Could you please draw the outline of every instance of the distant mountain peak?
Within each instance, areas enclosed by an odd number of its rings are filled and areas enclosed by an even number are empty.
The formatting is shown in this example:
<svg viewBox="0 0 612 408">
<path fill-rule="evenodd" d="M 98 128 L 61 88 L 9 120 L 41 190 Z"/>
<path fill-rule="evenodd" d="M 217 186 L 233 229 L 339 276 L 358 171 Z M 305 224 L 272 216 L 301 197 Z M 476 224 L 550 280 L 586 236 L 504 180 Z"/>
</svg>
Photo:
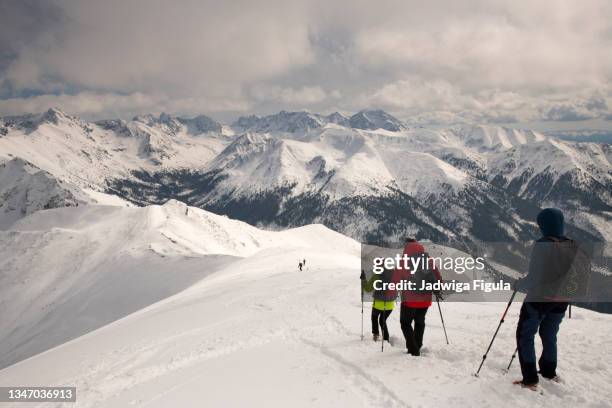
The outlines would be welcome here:
<svg viewBox="0 0 612 408">
<path fill-rule="evenodd" d="M 202 114 L 192 118 L 177 117 L 167 113 L 163 112 L 156 116 L 150 113 L 133 117 L 133 121 L 143 123 L 148 126 L 153 127 L 165 127 L 174 133 L 178 132 L 182 125 L 186 127 L 188 132 L 192 134 L 198 134 L 212 132 L 220 133 L 222 129 L 222 125 L 207 116 Z"/>
<path fill-rule="evenodd" d="M 151 126 L 158 124 L 167 124 L 175 119 L 172 115 L 162 112 L 158 115 L 152 114 L 151 113 L 134 116 L 132 120 L 136 122 L 140 122 L 145 124 Z"/>
<path fill-rule="evenodd" d="M 367 130 L 371 130 L 382 129 L 395 132 L 405 129 L 406 127 L 400 120 L 380 109 L 372 109 L 370 110 L 362 110 L 349 118 L 349 123 L 352 128 Z"/>
<path fill-rule="evenodd" d="M 55 125 L 59 125 L 63 122 L 72 123 L 81 121 L 77 118 L 69 115 L 65 113 L 60 109 L 56 107 L 51 107 L 45 112 L 37 114 L 28 114 L 11 116 L 7 116 L 1 119 L 5 127 L 17 127 L 29 132 L 37 129 L 41 125 L 46 123 Z"/>
<path fill-rule="evenodd" d="M 343 126 L 348 127 L 349 125 L 349 118 L 338 112 L 334 112 L 326 116 L 326 120 L 330 123 L 334 123 Z"/>
<path fill-rule="evenodd" d="M 222 125 L 216 121 L 209 117 L 202 114 L 192 118 L 178 118 L 179 122 L 187 126 L 189 133 L 196 134 L 206 133 L 210 132 L 219 133 L 222 131 Z"/>
<path fill-rule="evenodd" d="M 268 132 L 285 132 L 289 133 L 306 132 L 310 130 L 318 128 L 328 123 L 323 116 L 305 111 L 287 111 L 283 110 L 275 114 L 261 117 L 254 115 L 239 118 L 233 125 L 243 131 L 252 131 L 261 133 Z"/>
<path fill-rule="evenodd" d="M 333 123 L 341 126 L 369 130 L 384 129 L 390 131 L 399 131 L 407 128 L 401 121 L 389 114 L 381 110 L 363 110 L 355 114 L 349 118 L 338 112 L 332 113 L 326 116 L 319 114 L 306 111 L 287 111 L 283 110 L 275 114 L 260 117 L 255 115 L 241 117 L 232 125 L 242 131 L 265 132 L 286 132 L 290 133 L 305 132 L 322 127 L 329 123 Z"/>
<path fill-rule="evenodd" d="M 54 107 L 48 109 L 45 113 L 42 114 L 39 120 L 41 122 L 47 122 L 52 123 L 56 125 L 63 119 L 70 119 L 70 117 L 58 108 Z"/>
<path fill-rule="evenodd" d="M 48 172 L 39 168 L 25 159 L 16 157 L 8 161 L 0 163 L 0 230 L 5 229 L 17 220 L 38 210 L 69 206 L 76 206 L 87 202 L 87 197 L 80 189 L 68 183 L 64 183 Z"/>
</svg>

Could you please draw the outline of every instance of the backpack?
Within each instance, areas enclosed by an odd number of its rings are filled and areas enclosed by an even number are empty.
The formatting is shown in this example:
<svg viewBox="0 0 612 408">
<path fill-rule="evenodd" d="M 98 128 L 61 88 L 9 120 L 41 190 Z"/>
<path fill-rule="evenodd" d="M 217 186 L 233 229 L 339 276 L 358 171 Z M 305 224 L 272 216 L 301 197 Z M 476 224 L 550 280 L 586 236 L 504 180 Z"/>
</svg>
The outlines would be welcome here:
<svg viewBox="0 0 612 408">
<path fill-rule="evenodd" d="M 550 246 L 546 252 L 546 263 L 541 275 L 538 289 L 536 291 L 537 300 L 563 299 L 569 301 L 583 301 L 587 299 L 589 292 L 589 286 L 591 274 L 591 258 L 589 252 L 580 246 L 576 241 L 569 239 L 564 240 L 554 237 L 546 237 L 550 242 L 545 243 Z"/>
<path fill-rule="evenodd" d="M 389 290 L 377 290 L 373 289 L 373 298 L 376 300 L 389 301 L 393 301 L 396 297 L 396 292 Z M 383 273 L 379 275 L 374 274 L 371 278 L 370 283 L 373 287 L 375 281 L 380 281 L 383 283 L 391 283 L 394 271 L 395 270 L 389 269 L 385 269 Z"/>
<path fill-rule="evenodd" d="M 432 293 L 432 290 L 423 290 L 419 289 L 423 286 L 423 282 L 428 283 L 435 283 L 437 279 L 433 271 L 429 266 L 429 254 L 426 252 L 417 256 L 411 257 L 415 261 L 410 265 L 415 265 L 419 258 L 423 259 L 418 263 L 418 267 L 412 275 L 411 281 L 414 282 L 416 289 L 410 292 L 422 294 Z"/>
</svg>

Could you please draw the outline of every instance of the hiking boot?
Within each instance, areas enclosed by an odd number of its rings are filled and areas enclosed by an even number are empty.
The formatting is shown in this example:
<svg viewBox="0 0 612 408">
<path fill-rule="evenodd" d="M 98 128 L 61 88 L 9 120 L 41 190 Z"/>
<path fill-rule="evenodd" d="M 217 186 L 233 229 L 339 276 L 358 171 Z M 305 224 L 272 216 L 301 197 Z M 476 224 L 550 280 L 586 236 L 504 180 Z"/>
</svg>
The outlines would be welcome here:
<svg viewBox="0 0 612 408">
<path fill-rule="evenodd" d="M 549 376 L 545 375 L 540 371 L 537 372 L 545 379 L 553 382 L 560 383 L 562 382 L 561 378 L 557 375 Z"/>
<path fill-rule="evenodd" d="M 378 341 L 380 337 L 379 334 L 373 334 L 373 341 L 377 342 Z"/>
<path fill-rule="evenodd" d="M 537 391 L 538 387 L 538 385 L 537 383 L 533 384 L 526 384 L 521 380 L 512 381 L 514 385 L 519 385 L 523 388 L 528 389 L 532 391 Z"/>
<path fill-rule="evenodd" d="M 553 376 L 555 377 L 542 377 L 549 381 L 557 383 L 563 383 L 562 378 L 557 375 Z"/>
</svg>

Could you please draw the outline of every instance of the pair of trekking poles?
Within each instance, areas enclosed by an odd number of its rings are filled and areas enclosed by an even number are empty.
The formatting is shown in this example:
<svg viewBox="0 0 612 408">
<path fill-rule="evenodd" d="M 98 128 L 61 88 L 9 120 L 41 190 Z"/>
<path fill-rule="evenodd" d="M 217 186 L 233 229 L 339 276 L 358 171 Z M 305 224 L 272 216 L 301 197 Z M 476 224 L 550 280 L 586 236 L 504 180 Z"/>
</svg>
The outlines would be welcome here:
<svg viewBox="0 0 612 408">
<path fill-rule="evenodd" d="M 365 340 L 364 339 L 364 294 L 363 285 L 361 288 L 361 341 Z M 381 326 L 381 330 L 383 330 L 383 339 L 381 343 L 381 352 L 384 352 L 384 331 L 382 327 Z M 384 320 L 386 326 L 385 311 L 387 310 L 383 310 L 383 314 L 381 315 L 381 319 L 385 319 Z M 365 276 L 363 270 L 362 272 L 362 278 Z M 382 304 L 386 305 L 386 301 Z"/>
<path fill-rule="evenodd" d="M 485 361 L 497 335 L 499 331 L 501 326 L 504 322 L 508 311 L 516 295 L 517 291 L 515 288 L 509 300 L 495 332 L 478 368 L 477 372 L 474 374 L 477 378 Z M 505 368 L 505 373 L 508 373 L 517 354 L 518 350 L 518 345 L 511 357 L 510 361 L 506 369 Z M 571 302 L 569 305 L 569 318 L 571 319 L 572 314 L 571 307 Z"/>
</svg>

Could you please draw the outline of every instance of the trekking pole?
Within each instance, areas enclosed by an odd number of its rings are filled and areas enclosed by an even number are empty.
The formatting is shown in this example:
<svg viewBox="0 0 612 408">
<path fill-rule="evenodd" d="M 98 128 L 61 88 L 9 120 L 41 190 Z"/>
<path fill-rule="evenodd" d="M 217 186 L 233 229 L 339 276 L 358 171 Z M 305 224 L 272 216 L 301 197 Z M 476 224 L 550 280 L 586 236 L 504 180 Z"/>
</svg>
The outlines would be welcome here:
<svg viewBox="0 0 612 408">
<path fill-rule="evenodd" d="M 386 306 L 386 302 L 387 301 L 383 300 L 383 310 L 381 314 L 379 315 L 380 317 L 379 321 L 380 323 L 380 328 L 382 336 L 381 348 L 381 352 L 384 352 L 384 335 L 385 333 L 383 324 L 386 324 L 385 319 Z"/>
<path fill-rule="evenodd" d="M 365 340 L 364 339 L 364 287 L 365 273 L 362 269 L 360 277 L 361 295 L 361 341 Z"/>
<path fill-rule="evenodd" d="M 513 362 L 516 356 L 518 349 L 518 347 L 517 347 L 514 352 L 508 365 L 505 371 L 505 373 L 508 373 Z"/>
<path fill-rule="evenodd" d="M 364 305 L 363 294 L 363 290 L 362 288 L 361 299 L 361 341 L 365 340 L 364 339 Z"/>
<path fill-rule="evenodd" d="M 447 345 L 449 345 L 450 344 L 448 338 L 444 320 L 440 305 L 438 293 L 435 293 L 436 300 L 440 315 L 443 328 L 446 340 Z"/>
<path fill-rule="evenodd" d="M 486 359 L 489 352 L 498 333 L 502 324 L 504 323 L 504 320 L 517 292 L 517 290 L 514 290 L 509 300 L 505 310 L 503 314 L 491 341 L 483 357 L 479 367 L 476 373 L 475 374 L 476 377 L 478 377 L 480 371 Z"/>
</svg>

